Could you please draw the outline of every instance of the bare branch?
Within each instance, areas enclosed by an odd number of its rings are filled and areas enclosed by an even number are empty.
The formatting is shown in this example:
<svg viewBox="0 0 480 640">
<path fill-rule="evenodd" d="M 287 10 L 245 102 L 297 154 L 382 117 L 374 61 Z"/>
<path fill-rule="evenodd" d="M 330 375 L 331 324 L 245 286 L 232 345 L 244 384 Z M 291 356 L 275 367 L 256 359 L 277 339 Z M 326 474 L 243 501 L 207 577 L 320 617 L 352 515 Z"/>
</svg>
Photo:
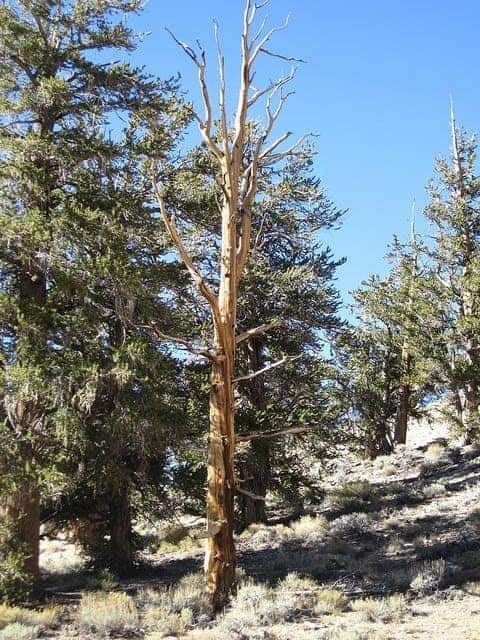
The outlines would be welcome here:
<svg viewBox="0 0 480 640">
<path fill-rule="evenodd" d="M 200 57 L 191 46 L 181 41 L 166 27 L 166 30 L 177 44 L 182 48 L 198 68 L 198 78 L 205 110 L 205 116 L 203 121 L 194 111 L 194 116 L 197 120 L 202 137 L 208 148 L 219 162 L 222 158 L 222 154 L 220 150 L 211 135 L 212 119 L 212 112 L 210 96 L 205 76 L 206 66 L 206 54 L 200 43 L 196 41 L 200 51 Z"/>
<path fill-rule="evenodd" d="M 266 499 L 265 497 L 261 496 L 260 496 L 249 491 L 238 486 L 236 486 L 236 492 L 242 495 L 244 495 L 252 499 L 252 500 L 261 501 L 265 501 Z"/>
<path fill-rule="evenodd" d="M 217 53 L 219 80 L 219 103 L 221 119 L 223 143 L 224 147 L 224 157 L 228 158 L 228 130 L 226 106 L 226 93 L 225 70 L 225 62 L 221 47 L 221 44 L 219 34 L 219 28 L 216 19 L 214 22 L 214 31 Z"/>
<path fill-rule="evenodd" d="M 256 439 L 268 439 L 273 438 L 284 435 L 291 435 L 303 433 L 312 431 L 312 427 L 294 427 L 292 428 L 282 429 L 278 430 L 274 430 L 263 432 L 254 432 L 242 434 L 236 434 L 236 442 L 247 442 Z"/>
<path fill-rule="evenodd" d="M 204 278 L 199 272 L 194 265 L 191 257 L 185 247 L 175 226 L 173 218 L 169 218 L 164 199 L 158 187 L 155 175 L 153 175 L 152 180 L 155 195 L 159 205 L 163 220 L 171 238 L 192 278 L 196 284 L 200 292 L 210 304 L 214 316 L 218 321 L 220 317 L 217 298 L 207 284 Z"/>
<path fill-rule="evenodd" d="M 162 332 L 153 322 L 148 325 L 140 325 L 140 328 L 149 329 L 153 331 L 157 337 L 165 341 L 172 342 L 181 345 L 186 350 L 195 355 L 201 356 L 215 362 L 218 361 L 211 349 L 207 347 L 196 347 L 186 340 L 179 337 L 169 335 Z"/>
<path fill-rule="evenodd" d="M 287 131 L 278 138 L 266 149 L 261 153 L 260 158 L 262 160 L 268 156 L 292 135 L 292 132 Z"/>
<path fill-rule="evenodd" d="M 288 362 L 294 361 L 302 357 L 302 355 L 298 355 L 296 356 L 285 356 L 280 360 L 267 365 L 261 369 L 256 371 L 249 374 L 244 375 L 232 380 L 232 384 L 236 384 L 242 381 L 245 381 L 253 379 L 263 374 Z"/>
<path fill-rule="evenodd" d="M 251 55 L 249 60 L 249 64 L 252 65 L 255 60 L 267 43 L 275 33 L 282 31 L 286 29 L 289 23 L 290 19 L 290 14 L 288 14 L 283 25 L 277 26 L 279 27 L 274 27 L 267 32 L 261 39 L 258 44 L 254 49 Z"/>
<path fill-rule="evenodd" d="M 260 98 L 269 93 L 275 90 L 276 91 L 287 84 L 293 80 L 296 74 L 297 68 L 293 67 L 288 75 L 281 77 L 276 80 L 271 82 L 268 86 L 262 89 L 256 91 L 250 98 L 248 102 L 248 106 L 250 107 L 257 102 Z"/>
<path fill-rule="evenodd" d="M 255 328 L 248 330 L 244 333 L 240 334 L 236 337 L 236 343 L 237 345 L 248 339 L 262 334 L 267 332 L 272 329 L 282 326 L 283 322 L 282 320 L 277 318 L 269 323 L 266 323 Z"/>
<path fill-rule="evenodd" d="M 260 51 L 265 54 L 285 61 L 303 63 L 301 64 L 306 64 L 305 60 L 293 57 L 287 56 L 273 52 L 263 47 Z"/>
<path fill-rule="evenodd" d="M 312 136 L 311 132 L 310 134 L 305 134 L 298 139 L 293 145 L 284 151 L 272 155 L 272 151 L 271 147 L 267 149 L 261 154 L 260 159 L 262 165 L 272 164 L 281 160 L 287 157 L 291 157 L 300 153 L 298 149 L 306 140 Z"/>
</svg>

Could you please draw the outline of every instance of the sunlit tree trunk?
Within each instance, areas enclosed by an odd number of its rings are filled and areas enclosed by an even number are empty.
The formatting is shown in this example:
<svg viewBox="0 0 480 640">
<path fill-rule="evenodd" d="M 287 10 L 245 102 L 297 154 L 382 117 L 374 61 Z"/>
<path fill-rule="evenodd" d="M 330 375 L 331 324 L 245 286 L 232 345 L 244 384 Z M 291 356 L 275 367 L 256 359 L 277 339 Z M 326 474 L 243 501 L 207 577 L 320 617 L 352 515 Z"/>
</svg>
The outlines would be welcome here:
<svg viewBox="0 0 480 640">
<path fill-rule="evenodd" d="M 206 79 L 206 53 L 200 46 L 198 51 L 171 35 L 197 67 L 205 115 L 194 113 L 202 138 L 218 169 L 218 182 L 222 194 L 219 210 L 221 220 L 220 265 L 216 292 L 196 267 L 177 230 L 173 216 L 168 212 L 164 194 L 158 183 L 157 170 L 153 176 L 155 193 L 168 232 L 199 291 L 209 304 L 213 323 L 213 344 L 204 348 L 195 346 L 182 339 L 164 335 L 157 330 L 159 337 L 179 343 L 191 352 L 206 358 L 211 362 L 210 426 L 208 454 L 207 505 L 207 540 L 205 562 L 206 585 L 215 609 L 222 609 L 235 589 L 235 552 L 233 536 L 233 506 L 235 493 L 245 494 L 234 474 L 234 454 L 236 441 L 234 421 L 235 350 L 240 342 L 278 325 L 275 321 L 250 330 L 240 335 L 236 334 L 238 288 L 249 255 L 252 208 L 257 192 L 258 174 L 262 166 L 270 165 L 299 153 L 304 136 L 286 150 L 280 151 L 280 147 L 291 134 L 287 133 L 270 142 L 270 136 L 289 94 L 281 89 L 294 78 L 294 71 L 261 89 L 253 88 L 254 66 L 260 54 L 277 56 L 266 48 L 273 34 L 288 24 L 264 32 L 265 20 L 254 37 L 250 34 L 257 10 L 268 2 L 259 4 L 246 0 L 241 39 L 241 69 L 237 107 L 232 128 L 228 121 L 224 61 L 216 24 L 215 34 L 219 72 L 219 134 L 212 132 L 213 120 L 210 94 Z M 266 95 L 266 121 L 264 129 L 253 145 L 246 145 L 249 111 Z"/>
</svg>

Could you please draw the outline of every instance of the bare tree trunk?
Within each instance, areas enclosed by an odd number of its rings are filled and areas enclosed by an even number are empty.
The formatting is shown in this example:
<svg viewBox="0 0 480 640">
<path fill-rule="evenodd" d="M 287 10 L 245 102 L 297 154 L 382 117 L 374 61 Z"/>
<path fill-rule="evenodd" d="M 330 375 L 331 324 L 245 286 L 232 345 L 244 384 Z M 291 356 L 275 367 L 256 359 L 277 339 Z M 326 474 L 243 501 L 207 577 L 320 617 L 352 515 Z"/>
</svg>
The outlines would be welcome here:
<svg viewBox="0 0 480 640">
<path fill-rule="evenodd" d="M 212 132 L 214 119 L 209 88 L 206 81 L 206 53 L 199 44 L 198 51 L 171 35 L 197 67 L 205 115 L 194 113 L 203 141 L 217 168 L 218 183 L 222 194 L 220 208 L 221 228 L 220 268 L 217 294 L 195 265 L 167 208 L 155 168 L 153 172 L 153 186 L 163 219 L 171 239 L 198 289 L 210 306 L 214 330 L 213 345 L 200 348 L 181 338 L 166 336 L 156 329 L 158 337 L 176 342 L 191 352 L 206 358 L 211 362 L 210 433 L 208 453 L 207 502 L 207 540 L 205 562 L 206 586 L 216 610 L 224 607 L 235 588 L 235 553 L 233 537 L 233 505 L 235 492 L 243 493 L 236 482 L 234 470 L 235 431 L 234 426 L 234 378 L 236 345 L 254 335 L 258 335 L 279 324 L 273 323 L 252 329 L 241 335 L 236 335 L 238 287 L 250 252 L 252 208 L 258 188 L 258 173 L 263 165 L 270 165 L 297 154 L 305 136 L 284 151 L 278 150 L 291 134 L 287 132 L 272 142 L 269 138 L 289 94 L 281 91 L 294 77 L 294 71 L 260 89 L 253 88 L 255 62 L 260 54 L 272 55 L 267 46 L 273 34 L 285 28 L 287 24 L 264 31 L 265 19 L 254 36 L 250 35 L 257 11 L 267 4 L 246 0 L 241 38 L 241 57 L 240 84 L 234 122 L 231 129 L 226 106 L 225 64 L 216 24 L 215 33 L 219 74 L 219 108 L 218 131 Z M 266 121 L 264 129 L 252 145 L 246 145 L 250 109 L 266 95 Z M 253 375 L 263 374 L 263 370 Z"/>
<path fill-rule="evenodd" d="M 230 357 L 225 354 L 224 360 L 218 364 L 213 364 L 211 375 L 210 420 L 210 434 L 208 454 L 207 499 L 207 530 L 208 534 L 205 561 L 205 570 L 207 589 L 213 596 L 213 604 L 216 609 L 224 606 L 232 592 L 235 576 L 235 552 L 233 534 L 233 523 L 235 484 L 233 457 L 234 451 L 233 392 L 231 384 L 231 372 L 233 364 Z"/>
</svg>

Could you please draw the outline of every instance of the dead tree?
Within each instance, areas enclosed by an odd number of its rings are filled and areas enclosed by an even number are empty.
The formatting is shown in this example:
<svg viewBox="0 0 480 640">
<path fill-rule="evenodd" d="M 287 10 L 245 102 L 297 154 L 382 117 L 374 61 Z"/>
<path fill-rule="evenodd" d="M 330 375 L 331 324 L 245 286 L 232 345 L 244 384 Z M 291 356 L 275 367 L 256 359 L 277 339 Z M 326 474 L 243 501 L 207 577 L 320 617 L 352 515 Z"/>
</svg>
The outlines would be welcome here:
<svg viewBox="0 0 480 640">
<path fill-rule="evenodd" d="M 208 454 L 207 505 L 207 544 L 205 560 L 206 585 L 216 609 L 224 607 L 235 588 L 235 552 L 233 536 L 233 509 L 235 493 L 244 493 L 235 476 L 234 469 L 235 434 L 234 419 L 235 405 L 234 388 L 239 379 L 235 379 L 235 362 L 236 346 L 252 336 L 262 334 L 279 325 L 277 320 L 237 335 L 237 305 L 239 286 L 249 255 L 253 203 L 256 197 L 259 172 L 265 167 L 300 152 L 305 135 L 287 148 L 283 145 L 292 134 L 287 132 L 277 137 L 272 137 L 274 127 L 290 94 L 284 89 L 294 78 L 296 69 L 261 88 L 254 88 L 254 68 L 260 56 L 267 55 L 295 62 L 270 50 L 268 46 L 273 35 L 287 27 L 288 17 L 283 25 L 266 30 L 266 17 L 253 34 L 257 11 L 268 4 L 268 0 L 258 3 L 247 0 L 243 18 L 240 79 L 237 107 L 232 125 L 227 112 L 225 67 L 217 25 L 214 29 L 219 71 L 219 99 L 218 130 L 215 126 L 209 87 L 206 80 L 206 53 L 199 43 L 196 49 L 172 36 L 197 67 L 205 115 L 194 114 L 203 142 L 216 162 L 222 195 L 219 207 L 221 222 L 221 240 L 217 291 L 197 268 L 183 241 L 165 199 L 156 169 L 153 178 L 155 194 L 169 235 L 200 293 L 209 305 L 213 324 L 213 343 L 206 347 L 197 347 L 180 338 L 165 336 L 192 352 L 207 358 L 211 364 L 210 421 Z M 266 118 L 264 129 L 255 142 L 253 150 L 246 152 L 247 130 L 251 112 L 264 98 Z M 262 375 L 285 360 L 273 362 L 249 376 Z"/>
</svg>

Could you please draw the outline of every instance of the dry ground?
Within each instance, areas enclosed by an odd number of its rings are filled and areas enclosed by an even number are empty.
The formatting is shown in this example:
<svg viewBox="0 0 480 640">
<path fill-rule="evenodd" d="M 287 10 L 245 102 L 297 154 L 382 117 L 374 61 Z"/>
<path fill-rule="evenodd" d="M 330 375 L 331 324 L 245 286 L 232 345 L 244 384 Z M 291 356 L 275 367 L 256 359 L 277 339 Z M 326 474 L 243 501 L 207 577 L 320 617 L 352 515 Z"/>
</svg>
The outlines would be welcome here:
<svg viewBox="0 0 480 640">
<path fill-rule="evenodd" d="M 167 637 L 195 638 L 199 640 L 296 639 L 340 640 L 437 638 L 448 640 L 480 640 L 480 451 L 472 448 L 448 447 L 443 440 L 419 447 L 406 446 L 393 455 L 366 463 L 346 456 L 332 467 L 313 493 L 309 512 L 293 523 L 252 527 L 238 538 L 239 594 L 231 609 L 214 621 L 201 591 L 202 542 L 178 527 L 143 529 L 149 544 L 145 565 L 132 579 L 118 583 L 109 573 L 86 577 L 74 546 L 64 540 L 46 541 L 44 555 L 45 586 L 56 609 L 47 608 L 43 614 L 0 608 L 0 640 L 29 640 L 40 636 L 60 639 L 116 637 L 155 640 Z"/>
</svg>

